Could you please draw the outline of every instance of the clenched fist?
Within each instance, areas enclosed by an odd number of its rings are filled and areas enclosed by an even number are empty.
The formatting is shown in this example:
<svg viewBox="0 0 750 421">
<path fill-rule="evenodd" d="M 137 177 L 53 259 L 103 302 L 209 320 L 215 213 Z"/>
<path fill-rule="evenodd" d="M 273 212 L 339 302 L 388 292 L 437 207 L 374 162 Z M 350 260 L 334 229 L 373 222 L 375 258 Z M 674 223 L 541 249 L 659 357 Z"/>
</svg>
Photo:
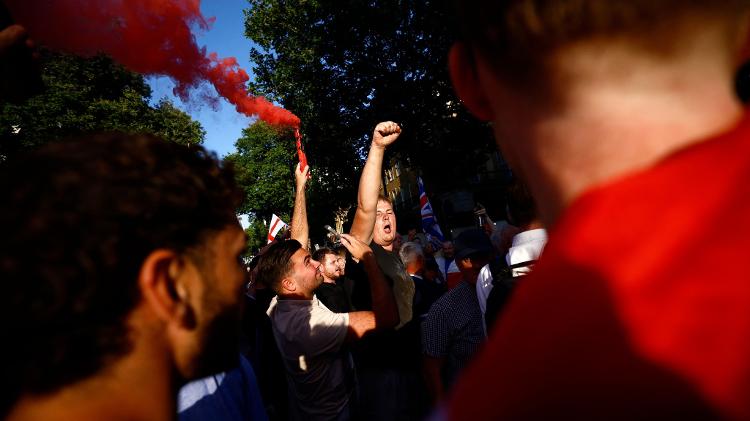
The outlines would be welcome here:
<svg viewBox="0 0 750 421">
<path fill-rule="evenodd" d="M 399 136 L 401 132 L 401 128 L 398 124 L 394 122 L 389 121 L 387 122 L 382 122 L 377 125 L 374 130 L 372 143 L 375 145 L 383 148 L 393 143 Z"/>
</svg>

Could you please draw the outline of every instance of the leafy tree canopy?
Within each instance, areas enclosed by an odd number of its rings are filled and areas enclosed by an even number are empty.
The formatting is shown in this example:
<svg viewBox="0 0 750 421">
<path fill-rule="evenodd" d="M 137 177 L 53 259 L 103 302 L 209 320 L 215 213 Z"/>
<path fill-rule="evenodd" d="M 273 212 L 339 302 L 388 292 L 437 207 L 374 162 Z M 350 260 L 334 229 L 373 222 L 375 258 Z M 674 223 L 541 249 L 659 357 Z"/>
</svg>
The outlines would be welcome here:
<svg viewBox="0 0 750 421">
<path fill-rule="evenodd" d="M 245 198 L 240 213 L 248 214 L 250 224 L 245 231 L 247 235 L 247 249 L 251 255 L 267 244 L 268 223 L 274 213 L 289 225 L 294 201 L 294 178 L 293 173 L 296 162 L 295 146 L 291 129 L 274 126 L 259 121 L 243 130 L 241 138 L 235 142 L 236 152 L 225 157 L 235 168 L 237 182 L 245 192 Z"/>
<path fill-rule="evenodd" d="M 439 1 L 388 0 L 375 2 L 319 0 L 249 0 L 250 6 L 246 11 L 246 36 L 259 45 L 250 52 L 256 76 L 250 91 L 273 98 L 301 117 L 310 163 L 321 173 L 321 186 L 329 212 L 355 202 L 357 183 L 373 127 L 378 121 L 393 120 L 403 124 L 404 133 L 388 154 L 398 153 L 420 168 L 429 184 L 440 186 L 445 190 L 465 186 L 482 161 L 477 157 L 495 148 L 488 127 L 472 118 L 460 105 L 452 90 L 447 70 L 447 55 L 451 40 L 451 21 Z"/>
<path fill-rule="evenodd" d="M 261 248 L 267 244 L 267 233 L 268 229 L 261 219 L 256 217 L 250 217 L 249 224 L 245 231 L 247 235 L 247 245 L 248 257 L 253 255 L 258 252 Z"/>
<path fill-rule="evenodd" d="M 200 144 L 205 136 L 205 132 L 198 122 L 192 120 L 188 115 L 174 107 L 169 101 L 163 100 L 153 107 L 148 104 L 151 92 L 142 75 L 129 71 L 103 55 L 87 58 L 43 50 L 41 61 L 43 78 L 46 88 L 43 93 L 34 97 L 19 105 L 0 103 L 0 160 L 7 159 L 20 150 L 37 146 L 52 140 L 91 131 L 114 130 L 129 132 L 144 132 L 156 134 L 168 140 L 184 144 Z"/>
<path fill-rule="evenodd" d="M 288 217 L 291 213 L 294 197 L 293 159 L 295 155 L 295 145 L 291 140 L 291 130 L 270 125 L 261 121 L 254 124 L 243 130 L 242 136 L 235 144 L 237 152 L 229 155 L 225 158 L 234 164 L 238 183 L 244 189 L 246 197 L 240 212 L 250 214 L 257 218 L 264 219 L 269 222 L 274 212 L 288 223 Z"/>
<path fill-rule="evenodd" d="M 263 222 L 270 222 L 272 214 L 276 214 L 289 225 L 294 203 L 294 170 L 297 164 L 297 155 L 292 133 L 290 129 L 270 125 L 262 121 L 259 121 L 243 130 L 242 136 L 235 144 L 237 151 L 225 158 L 234 165 L 238 184 L 245 190 L 245 199 L 240 212 L 250 214 L 250 225 L 246 231 L 248 235 L 248 249 L 254 252 L 266 244 L 266 236 L 268 228 Z M 311 165 L 311 178 L 306 185 L 308 220 L 313 238 L 321 238 L 325 235 L 324 224 L 334 224 L 332 211 L 336 210 L 329 198 L 332 191 L 336 191 L 343 185 L 357 184 L 358 178 L 351 180 L 339 180 L 326 172 Z"/>
</svg>

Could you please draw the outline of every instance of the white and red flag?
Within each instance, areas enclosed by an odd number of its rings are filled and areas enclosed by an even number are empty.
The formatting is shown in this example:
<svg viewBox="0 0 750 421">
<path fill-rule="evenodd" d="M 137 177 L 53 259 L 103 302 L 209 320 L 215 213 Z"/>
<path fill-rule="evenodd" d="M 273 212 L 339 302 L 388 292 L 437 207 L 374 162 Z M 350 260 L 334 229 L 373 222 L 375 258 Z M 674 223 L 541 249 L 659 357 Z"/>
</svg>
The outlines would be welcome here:
<svg viewBox="0 0 750 421">
<path fill-rule="evenodd" d="M 269 228 L 268 237 L 268 242 L 269 244 L 274 241 L 275 237 L 282 228 L 288 227 L 288 225 L 281 220 L 277 215 L 273 214 Z"/>
</svg>

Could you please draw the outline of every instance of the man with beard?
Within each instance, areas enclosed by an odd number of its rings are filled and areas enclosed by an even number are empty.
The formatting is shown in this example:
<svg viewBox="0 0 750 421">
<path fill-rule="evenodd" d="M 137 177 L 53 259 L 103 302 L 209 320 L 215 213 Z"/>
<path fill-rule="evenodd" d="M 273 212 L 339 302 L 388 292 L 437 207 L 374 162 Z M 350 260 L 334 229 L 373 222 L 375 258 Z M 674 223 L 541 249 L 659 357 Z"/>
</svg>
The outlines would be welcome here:
<svg viewBox="0 0 750 421">
<path fill-rule="evenodd" d="M 347 279 L 342 276 L 342 265 L 339 261 L 339 254 L 327 247 L 322 247 L 312 253 L 313 260 L 320 262 L 323 281 L 319 287 L 315 290 L 315 295 L 327 308 L 336 313 L 345 313 L 352 310 L 349 294 L 344 283 Z"/>
<path fill-rule="evenodd" d="M 355 386 L 354 366 L 347 348 L 344 344 L 358 340 L 367 333 L 379 329 L 392 328 L 398 321 L 398 315 L 391 290 L 379 269 L 372 251 L 366 244 L 347 234 L 341 234 L 342 244 L 364 267 L 369 277 L 372 300 L 372 311 L 362 311 L 346 313 L 334 313 L 318 300 L 314 293 L 323 281 L 319 262 L 315 261 L 297 240 L 293 239 L 272 244 L 263 254 L 257 268 L 259 280 L 277 293 L 267 312 L 271 320 L 275 339 L 283 358 L 290 386 L 290 420 L 348 420 L 356 417 Z"/>
<path fill-rule="evenodd" d="M 412 310 L 415 287 L 397 253 L 393 249 L 397 234 L 397 220 L 390 200 L 379 194 L 381 184 L 382 163 L 386 147 L 396 141 L 402 129 L 394 122 L 381 122 L 375 128 L 367 160 L 361 175 L 358 193 L 358 204 L 351 230 L 353 236 L 370 245 L 379 266 L 392 288 L 399 314 L 399 323 L 395 329 L 380 332 L 361 341 L 354 350 L 361 390 L 361 416 L 365 419 L 412 419 L 421 417 L 420 406 L 424 399 L 418 395 L 424 389 L 418 369 L 421 356 L 417 347 L 411 345 L 419 342 L 418 323 L 409 323 L 413 318 Z M 352 264 L 347 270 L 354 283 L 352 302 L 356 309 L 365 310 L 371 307 L 367 286 L 368 280 L 363 269 Z"/>
<path fill-rule="evenodd" d="M 449 60 L 453 83 L 459 97 L 476 116 L 491 121 L 498 146 L 516 174 L 529 186 L 550 236 L 543 255 L 528 278 L 519 285 L 476 362 L 456 386 L 449 412 L 450 419 L 578 419 L 639 420 L 750 419 L 750 217 L 750 120 L 734 91 L 736 72 L 747 58 L 750 5 L 747 1 L 601 0 L 455 1 L 464 39 L 452 48 Z"/>
<path fill-rule="evenodd" d="M 1 351 L 4 364 L 2 413 L 10 420 L 35 419 L 132 419 L 169 420 L 175 417 L 175 393 L 185 381 L 234 367 L 237 363 L 237 336 L 244 271 L 239 259 L 245 248 L 245 236 L 234 213 L 241 197 L 232 172 L 199 146 L 186 147 L 146 135 L 105 134 L 51 143 L 36 151 L 8 162 L 0 171 L 0 194 L 6 201 L 0 212 L 3 239 L 0 243 L 0 277 L 4 282 L 0 319 L 7 340 Z"/>
</svg>

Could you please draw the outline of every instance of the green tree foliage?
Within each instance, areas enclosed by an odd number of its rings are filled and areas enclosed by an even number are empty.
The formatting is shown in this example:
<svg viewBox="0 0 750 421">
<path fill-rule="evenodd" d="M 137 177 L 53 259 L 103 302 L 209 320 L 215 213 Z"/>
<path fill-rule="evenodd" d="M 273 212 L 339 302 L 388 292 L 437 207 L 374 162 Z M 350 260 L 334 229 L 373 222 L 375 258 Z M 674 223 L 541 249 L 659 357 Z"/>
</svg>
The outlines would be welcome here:
<svg viewBox="0 0 750 421">
<path fill-rule="evenodd" d="M 249 226 L 244 230 L 247 235 L 247 249 L 250 255 L 255 255 L 261 248 L 267 244 L 267 235 L 268 229 L 261 219 L 256 217 L 250 217 Z"/>
<path fill-rule="evenodd" d="M 199 144 L 203 142 L 206 133 L 199 122 L 195 121 L 186 113 L 176 107 L 168 99 L 161 99 L 156 106 L 148 114 L 149 119 L 148 122 L 149 126 L 146 130 L 154 133 L 165 139 L 185 145 Z"/>
<path fill-rule="evenodd" d="M 235 142 L 236 152 L 225 157 L 234 165 L 238 183 L 245 191 L 245 200 L 239 212 L 250 215 L 250 227 L 245 231 L 248 235 L 248 249 L 252 252 L 265 245 L 268 228 L 263 222 L 270 223 L 272 214 L 276 214 L 287 223 L 291 223 L 290 216 L 293 212 L 295 188 L 294 170 L 298 162 L 293 134 L 290 129 L 270 125 L 262 121 L 259 121 L 243 130 L 242 137 Z M 339 180 L 311 165 L 311 178 L 306 184 L 308 218 L 311 236 L 320 239 L 325 235 L 324 224 L 333 224 L 332 210 L 337 210 L 331 198 L 331 192 L 340 188 L 331 184 L 348 185 L 357 184 L 358 179 Z"/>
<path fill-rule="evenodd" d="M 291 214 L 294 197 L 293 158 L 295 154 L 295 147 L 290 130 L 270 125 L 261 121 L 254 124 L 243 130 L 242 136 L 235 144 L 237 152 L 229 155 L 225 158 L 234 164 L 239 185 L 244 189 L 246 196 L 241 213 L 246 213 L 257 219 L 269 221 L 273 212 L 278 215 L 288 223 L 288 219 L 282 218 Z"/>
<path fill-rule="evenodd" d="M 46 87 L 44 92 L 18 105 L 0 103 L 0 160 L 6 159 L 21 150 L 40 145 L 49 141 L 90 131 L 111 130 L 153 133 L 172 141 L 184 144 L 197 144 L 203 141 L 205 133 L 200 124 L 165 100 L 153 108 L 147 103 L 152 93 L 142 75 L 129 71 L 102 54 L 88 59 L 44 50 L 41 58 L 42 76 Z"/>
<path fill-rule="evenodd" d="M 447 55 L 451 42 L 451 21 L 441 2 L 425 0 L 387 0 L 378 2 L 318 0 L 249 0 L 250 6 L 246 11 L 246 36 L 258 44 L 250 53 L 256 77 L 250 88 L 253 93 L 266 95 L 278 101 L 301 118 L 310 163 L 322 173 L 320 190 L 325 192 L 329 211 L 356 201 L 357 181 L 372 129 L 378 121 L 393 120 L 403 124 L 404 131 L 401 138 L 389 152 L 406 156 L 419 168 L 430 183 L 448 189 L 465 186 L 480 164 L 479 155 L 495 149 L 488 126 L 473 119 L 460 105 L 452 90 L 447 70 Z"/>
</svg>

